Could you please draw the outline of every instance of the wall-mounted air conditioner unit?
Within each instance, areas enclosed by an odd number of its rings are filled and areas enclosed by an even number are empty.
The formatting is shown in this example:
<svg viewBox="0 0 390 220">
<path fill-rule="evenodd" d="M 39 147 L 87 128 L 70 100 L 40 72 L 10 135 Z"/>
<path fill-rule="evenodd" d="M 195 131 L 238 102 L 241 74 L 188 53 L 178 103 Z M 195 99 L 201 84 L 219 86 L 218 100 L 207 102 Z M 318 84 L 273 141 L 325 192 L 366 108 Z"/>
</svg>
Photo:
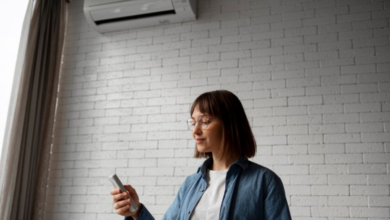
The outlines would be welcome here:
<svg viewBox="0 0 390 220">
<path fill-rule="evenodd" d="M 100 33 L 107 32 L 146 27 L 196 20 L 196 0 L 84 0 L 84 13 L 88 22 Z"/>
</svg>

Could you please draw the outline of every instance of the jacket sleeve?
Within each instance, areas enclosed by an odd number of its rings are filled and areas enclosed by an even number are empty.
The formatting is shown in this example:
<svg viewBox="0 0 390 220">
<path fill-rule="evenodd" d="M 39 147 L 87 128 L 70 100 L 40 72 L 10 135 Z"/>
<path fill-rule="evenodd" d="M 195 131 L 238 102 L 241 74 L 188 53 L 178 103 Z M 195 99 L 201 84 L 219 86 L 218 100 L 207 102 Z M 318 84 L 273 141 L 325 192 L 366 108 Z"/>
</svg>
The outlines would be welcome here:
<svg viewBox="0 0 390 220">
<path fill-rule="evenodd" d="M 141 210 L 138 216 L 137 220 L 154 220 L 154 218 L 144 205 L 142 204 L 140 208 L 141 208 Z M 131 217 L 125 217 L 125 220 L 133 220 L 133 218 Z"/>
<path fill-rule="evenodd" d="M 162 219 L 163 220 L 178 220 L 179 218 L 179 214 L 180 208 L 182 204 L 182 198 L 184 193 L 184 189 L 187 187 L 185 185 L 187 181 L 186 181 L 185 181 L 180 188 L 177 195 L 175 199 L 166 212 Z M 141 205 L 141 210 L 138 216 L 137 220 L 154 220 L 154 218 L 144 205 Z M 131 217 L 126 217 L 125 220 L 133 220 L 133 218 Z"/>
<path fill-rule="evenodd" d="M 264 203 L 265 206 L 264 211 L 265 220 L 292 220 L 291 216 L 286 198 L 285 192 L 284 189 L 283 184 L 280 178 L 275 174 L 271 179 L 268 184 L 267 187 L 267 191 Z"/>
</svg>

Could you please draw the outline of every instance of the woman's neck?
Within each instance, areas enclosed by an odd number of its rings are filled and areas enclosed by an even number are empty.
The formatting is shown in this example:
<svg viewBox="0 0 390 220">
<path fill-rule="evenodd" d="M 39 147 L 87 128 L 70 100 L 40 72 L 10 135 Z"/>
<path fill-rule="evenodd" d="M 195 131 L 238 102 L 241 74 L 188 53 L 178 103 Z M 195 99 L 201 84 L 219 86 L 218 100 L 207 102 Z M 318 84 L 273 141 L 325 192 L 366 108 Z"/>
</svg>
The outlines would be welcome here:
<svg viewBox="0 0 390 220">
<path fill-rule="evenodd" d="M 230 160 L 225 157 L 220 157 L 216 156 L 213 153 L 213 162 L 212 169 L 210 170 L 218 171 L 223 170 L 227 170 L 230 166 L 235 160 L 236 159 L 230 159 Z"/>
</svg>

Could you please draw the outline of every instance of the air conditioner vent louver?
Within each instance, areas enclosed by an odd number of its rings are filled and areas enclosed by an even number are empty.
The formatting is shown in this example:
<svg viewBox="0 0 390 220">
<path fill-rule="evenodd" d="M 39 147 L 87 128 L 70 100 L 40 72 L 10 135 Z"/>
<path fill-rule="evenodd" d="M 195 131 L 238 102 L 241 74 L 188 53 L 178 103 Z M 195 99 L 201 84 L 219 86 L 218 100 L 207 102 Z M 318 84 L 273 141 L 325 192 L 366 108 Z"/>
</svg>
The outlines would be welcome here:
<svg viewBox="0 0 390 220">
<path fill-rule="evenodd" d="M 145 14 L 135 15 L 124 17 L 115 18 L 111 19 L 107 19 L 103 20 L 95 21 L 95 24 L 98 25 L 112 23 L 123 21 L 128 21 L 138 19 L 155 17 L 156 16 L 168 15 L 172 15 L 176 14 L 174 10 L 170 10 L 168 11 L 164 11 L 151 13 Z"/>
<path fill-rule="evenodd" d="M 106 32 L 115 31 L 161 25 L 165 25 L 166 24 L 196 20 L 196 0 L 134 0 L 130 1 L 116 0 L 84 0 L 84 13 L 89 24 L 100 32 Z"/>
</svg>

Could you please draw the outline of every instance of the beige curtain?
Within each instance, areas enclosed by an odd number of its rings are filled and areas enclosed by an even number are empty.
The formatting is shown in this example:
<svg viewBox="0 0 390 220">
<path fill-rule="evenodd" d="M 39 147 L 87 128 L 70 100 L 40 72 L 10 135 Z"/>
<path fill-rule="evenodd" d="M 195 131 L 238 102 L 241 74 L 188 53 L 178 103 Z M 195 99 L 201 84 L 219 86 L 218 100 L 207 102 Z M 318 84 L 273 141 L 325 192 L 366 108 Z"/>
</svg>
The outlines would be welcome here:
<svg viewBox="0 0 390 220">
<path fill-rule="evenodd" d="M 36 0 L 30 24 L 22 69 L 13 117 L 10 126 L 9 140 L 6 145 L 7 150 L 4 167 L 2 167 L 2 190 L 0 208 L 0 220 L 18 220 L 43 219 L 50 152 L 51 146 L 59 76 L 66 23 L 67 5 L 67 0 Z"/>
</svg>

